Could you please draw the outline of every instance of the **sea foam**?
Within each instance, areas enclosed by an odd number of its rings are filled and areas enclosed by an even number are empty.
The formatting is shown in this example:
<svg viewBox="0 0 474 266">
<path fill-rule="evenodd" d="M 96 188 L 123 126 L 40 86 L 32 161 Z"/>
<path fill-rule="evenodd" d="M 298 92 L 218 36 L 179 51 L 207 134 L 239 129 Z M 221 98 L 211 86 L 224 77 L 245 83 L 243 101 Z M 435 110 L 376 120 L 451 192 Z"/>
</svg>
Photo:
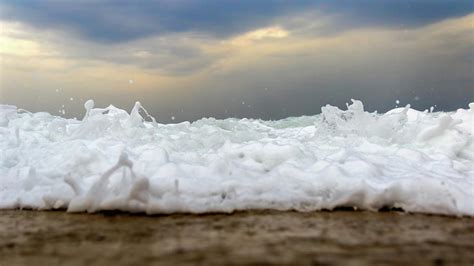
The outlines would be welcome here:
<svg viewBox="0 0 474 266">
<path fill-rule="evenodd" d="M 42 112 L 32 113 L 7 105 L 0 105 L 0 209 L 28 208 L 37 209 L 66 209 L 71 212 L 115 210 L 153 214 L 183 212 L 197 213 L 260 209 L 310 211 L 340 207 L 351 207 L 367 210 L 378 210 L 385 207 L 401 208 L 405 211 L 474 217 L 474 103 L 467 109 L 460 109 L 455 112 L 419 112 L 408 107 L 395 109 L 383 114 L 365 112 L 362 102 L 353 100 L 345 111 L 327 104 L 318 115 L 288 118 L 276 121 L 266 121 L 250 119 L 202 119 L 192 123 L 158 124 L 137 101 L 130 113 L 115 107 L 94 108 L 94 102 L 90 100 L 85 103 L 86 113 L 82 120 L 68 119 Z"/>
</svg>

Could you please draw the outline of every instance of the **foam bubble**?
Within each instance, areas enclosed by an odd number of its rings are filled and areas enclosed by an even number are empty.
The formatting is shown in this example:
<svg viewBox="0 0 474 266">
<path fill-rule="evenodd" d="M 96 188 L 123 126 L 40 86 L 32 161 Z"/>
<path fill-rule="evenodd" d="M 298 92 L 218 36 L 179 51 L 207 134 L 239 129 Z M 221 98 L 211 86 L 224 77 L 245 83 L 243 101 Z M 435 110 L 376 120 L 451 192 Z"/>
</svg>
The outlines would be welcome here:
<svg viewBox="0 0 474 266">
<path fill-rule="evenodd" d="M 130 112 L 111 106 L 97 109 L 91 99 L 84 103 L 86 113 L 82 121 L 54 116 L 44 112 L 32 113 L 20 111 L 14 106 L 0 105 L 0 208 L 66 209 L 73 212 L 82 211 L 120 210 L 133 212 L 160 213 L 187 212 L 226 212 L 249 209 L 268 209 L 310 211 L 346 206 L 373 211 L 383 207 L 398 207 L 410 212 L 474 216 L 474 103 L 469 108 L 447 113 L 420 112 L 407 106 L 381 114 L 366 112 L 362 102 L 354 100 L 343 110 L 327 104 L 319 115 L 288 118 L 277 121 L 266 121 L 250 119 L 202 119 L 192 123 L 158 124 L 137 101 Z"/>
</svg>

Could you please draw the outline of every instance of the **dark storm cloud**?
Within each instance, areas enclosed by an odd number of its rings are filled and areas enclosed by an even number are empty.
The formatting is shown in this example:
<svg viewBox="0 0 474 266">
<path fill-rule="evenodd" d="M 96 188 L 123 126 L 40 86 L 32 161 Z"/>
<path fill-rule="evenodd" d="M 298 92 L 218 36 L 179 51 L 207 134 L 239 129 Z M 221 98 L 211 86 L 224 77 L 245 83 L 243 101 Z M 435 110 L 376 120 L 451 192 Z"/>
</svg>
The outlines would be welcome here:
<svg viewBox="0 0 474 266">
<path fill-rule="evenodd" d="M 474 1 L 469 1 L 455 0 L 451 1 L 441 0 L 416 0 L 412 1 L 402 0 L 398 1 L 394 0 L 361 0 L 357 1 L 351 0 L 341 0 L 339 1 L 334 1 L 326 7 L 327 12 L 345 14 L 349 15 L 346 20 L 355 19 L 354 23 L 362 25 L 379 25 L 388 26 L 393 25 L 414 26 L 418 26 L 430 23 L 451 17 L 466 15 L 473 11 Z"/>
<path fill-rule="evenodd" d="M 144 37 L 168 33 L 197 32 L 216 37 L 227 37 L 259 27 L 264 27 L 275 22 L 279 16 L 288 16 L 302 11 L 315 10 L 327 15 L 335 15 L 340 17 L 338 24 L 324 31 L 329 33 L 354 27 L 369 26 L 417 26 L 443 19 L 470 13 L 473 9 L 473 1 L 444 1 L 439 0 L 423 1 L 364 0 L 360 1 L 305 1 L 301 0 L 287 1 L 270 0 L 264 1 L 245 0 L 235 1 L 216 0 L 198 1 L 123 1 L 102 1 L 21 0 L 17 1 L 3 1 L 0 5 L 1 19 L 24 22 L 39 28 L 60 29 L 75 32 L 88 39 L 101 42 L 122 42 Z"/>
</svg>

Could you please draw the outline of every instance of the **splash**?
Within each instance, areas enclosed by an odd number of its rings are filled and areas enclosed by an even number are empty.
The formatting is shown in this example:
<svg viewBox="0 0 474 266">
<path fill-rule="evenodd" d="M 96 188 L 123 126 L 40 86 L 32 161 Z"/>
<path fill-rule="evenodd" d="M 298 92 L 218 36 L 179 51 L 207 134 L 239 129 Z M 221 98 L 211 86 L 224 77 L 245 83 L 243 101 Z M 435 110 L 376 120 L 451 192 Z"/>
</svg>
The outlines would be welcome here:
<svg viewBox="0 0 474 266">
<path fill-rule="evenodd" d="M 277 121 L 267 121 L 248 119 L 221 119 L 205 118 L 192 123 L 158 124 L 137 101 L 130 113 L 115 107 L 95 108 L 93 100 L 85 102 L 86 113 L 82 120 L 68 119 L 44 113 L 29 113 L 12 106 L 0 104 L 0 209 L 26 208 L 39 209 L 66 209 L 71 212 L 118 210 L 151 214 L 182 212 L 200 213 L 209 212 L 227 212 L 250 209 L 267 209 L 309 211 L 347 207 L 374 211 L 384 207 L 397 207 L 409 212 L 474 216 L 474 106 L 448 113 L 415 111 L 408 106 L 380 114 L 365 111 L 362 102 L 353 100 L 345 111 L 327 104 L 319 115 L 288 118 Z"/>
</svg>

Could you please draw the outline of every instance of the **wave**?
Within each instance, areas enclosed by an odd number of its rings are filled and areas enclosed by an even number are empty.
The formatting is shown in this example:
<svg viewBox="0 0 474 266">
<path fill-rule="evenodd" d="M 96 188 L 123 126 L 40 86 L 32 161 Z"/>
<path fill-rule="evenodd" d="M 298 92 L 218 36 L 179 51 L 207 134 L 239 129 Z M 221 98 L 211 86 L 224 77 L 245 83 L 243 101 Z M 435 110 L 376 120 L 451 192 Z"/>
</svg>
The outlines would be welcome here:
<svg viewBox="0 0 474 266">
<path fill-rule="evenodd" d="M 345 111 L 330 105 L 322 107 L 321 114 L 270 121 L 251 119 L 223 119 L 205 118 L 192 123 L 160 124 L 137 102 L 130 112 L 111 106 L 104 108 L 94 108 L 94 102 L 90 100 L 85 103 L 86 114 L 82 120 L 64 118 L 41 112 L 31 113 L 9 105 L 0 105 L 0 209 L 30 208 L 35 209 L 66 209 L 71 212 L 117 210 L 150 214 L 184 212 L 197 213 L 260 209 L 309 211 L 347 207 L 366 210 L 378 210 L 382 208 L 400 208 L 404 211 L 461 216 L 474 216 L 474 103 L 467 109 L 460 109 L 454 112 L 421 112 L 408 107 L 395 109 L 381 114 L 364 111 L 363 103 L 354 99 Z"/>
</svg>

